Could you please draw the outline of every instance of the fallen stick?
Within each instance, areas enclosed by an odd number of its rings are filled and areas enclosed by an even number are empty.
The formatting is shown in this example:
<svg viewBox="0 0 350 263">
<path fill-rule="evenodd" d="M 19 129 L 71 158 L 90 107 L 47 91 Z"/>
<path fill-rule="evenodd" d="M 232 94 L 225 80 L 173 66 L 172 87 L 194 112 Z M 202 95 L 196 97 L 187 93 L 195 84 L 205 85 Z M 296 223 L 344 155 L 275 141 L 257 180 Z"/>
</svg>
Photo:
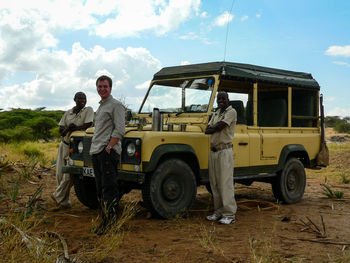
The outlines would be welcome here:
<svg viewBox="0 0 350 263">
<path fill-rule="evenodd" d="M 327 244 L 337 245 L 348 246 L 350 245 L 350 242 L 337 242 L 329 240 L 312 239 L 300 238 L 293 238 L 281 236 L 279 236 L 280 238 L 285 239 L 294 240 L 305 241 L 318 243 Z"/>
<path fill-rule="evenodd" d="M 350 245 L 350 242 L 341 242 L 329 241 L 325 240 L 311 239 L 297 238 L 297 240 L 304 241 L 314 242 L 318 243 L 329 244 L 337 245 L 341 245 L 345 246 Z"/>
<path fill-rule="evenodd" d="M 70 261 L 68 250 L 68 246 L 64 238 L 59 234 L 55 232 L 47 231 L 47 234 L 52 237 L 55 237 L 59 239 L 62 245 L 64 252 L 64 259 L 68 261 L 69 263 Z"/>
</svg>

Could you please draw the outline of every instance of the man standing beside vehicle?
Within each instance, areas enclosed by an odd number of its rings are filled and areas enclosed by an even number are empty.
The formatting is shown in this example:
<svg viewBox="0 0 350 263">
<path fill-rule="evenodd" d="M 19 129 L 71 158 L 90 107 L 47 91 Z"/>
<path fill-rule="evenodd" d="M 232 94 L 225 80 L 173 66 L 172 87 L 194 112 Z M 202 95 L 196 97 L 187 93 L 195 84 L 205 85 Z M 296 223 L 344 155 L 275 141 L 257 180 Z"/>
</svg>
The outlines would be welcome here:
<svg viewBox="0 0 350 263">
<path fill-rule="evenodd" d="M 69 110 L 64 114 L 59 123 L 59 131 L 62 137 L 62 140 L 59 147 L 56 164 L 56 177 L 58 185 L 57 189 L 55 191 L 51 196 L 55 203 L 61 208 L 71 208 L 71 203 L 69 197 L 71 188 L 73 184 L 71 175 L 66 173 L 62 173 L 62 167 L 66 162 L 68 158 L 69 154 L 69 137 L 71 132 L 79 130 L 84 130 L 92 126 L 94 115 L 92 107 L 85 107 L 87 101 L 86 96 L 83 92 L 77 92 L 74 97 L 74 100 L 76 104 L 73 108 Z"/>
<path fill-rule="evenodd" d="M 229 104 L 228 94 L 224 91 L 218 91 L 217 98 L 218 109 L 210 120 L 205 132 L 206 134 L 210 134 L 211 150 L 209 156 L 209 177 L 214 203 L 214 213 L 206 217 L 207 220 L 212 221 L 218 221 L 222 224 L 230 224 L 235 222 L 235 215 L 237 208 L 237 206 L 234 195 L 233 172 L 234 167 L 232 143 L 237 119 L 237 113 Z"/>
<path fill-rule="evenodd" d="M 97 196 L 101 206 L 102 216 L 102 221 L 95 231 L 96 234 L 101 235 L 105 234 L 112 223 L 116 222 L 119 198 L 117 176 L 117 168 L 120 162 L 121 146 L 121 140 L 125 133 L 125 108 L 122 103 L 113 98 L 111 94 L 112 88 L 112 80 L 110 77 L 103 75 L 96 80 L 97 91 L 101 98 L 100 105 L 96 112 L 95 121 L 95 129 L 90 150 L 92 157 L 93 166 L 95 177 Z"/>
</svg>

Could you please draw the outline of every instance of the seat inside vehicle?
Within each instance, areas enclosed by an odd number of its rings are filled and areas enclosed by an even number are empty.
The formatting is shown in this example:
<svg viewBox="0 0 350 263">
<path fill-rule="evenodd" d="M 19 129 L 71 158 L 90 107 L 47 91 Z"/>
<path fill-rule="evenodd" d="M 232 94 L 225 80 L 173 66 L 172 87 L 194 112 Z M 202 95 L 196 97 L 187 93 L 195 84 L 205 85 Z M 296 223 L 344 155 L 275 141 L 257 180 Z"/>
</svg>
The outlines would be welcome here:
<svg viewBox="0 0 350 263">
<path fill-rule="evenodd" d="M 229 101 L 229 105 L 236 110 L 237 114 L 237 124 L 246 124 L 245 112 L 244 107 L 243 101 L 239 100 L 231 100 L 233 101 Z"/>
</svg>

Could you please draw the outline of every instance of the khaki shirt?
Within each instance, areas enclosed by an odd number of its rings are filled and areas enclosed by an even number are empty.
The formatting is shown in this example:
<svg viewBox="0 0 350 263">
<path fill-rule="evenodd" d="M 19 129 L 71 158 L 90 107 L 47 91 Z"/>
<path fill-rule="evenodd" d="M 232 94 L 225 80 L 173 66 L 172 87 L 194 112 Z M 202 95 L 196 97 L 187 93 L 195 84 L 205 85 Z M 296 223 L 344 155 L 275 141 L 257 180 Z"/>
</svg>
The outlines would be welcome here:
<svg viewBox="0 0 350 263">
<path fill-rule="evenodd" d="M 112 148 L 119 154 L 121 154 L 121 140 L 125 133 L 125 108 L 122 103 L 116 100 L 110 95 L 107 99 L 99 101 L 100 105 L 97 111 L 96 110 L 94 136 L 93 136 L 90 150 L 90 154 L 96 154 L 102 151 L 108 144 L 112 136 L 119 139 L 118 143 Z"/>
<path fill-rule="evenodd" d="M 80 110 L 77 114 L 73 113 L 73 108 L 65 112 L 59 123 L 59 127 L 60 126 L 68 127 L 70 124 L 74 123 L 77 126 L 81 126 L 86 123 L 93 122 L 94 114 L 92 107 L 84 107 L 84 108 Z M 69 139 L 70 133 L 66 133 L 68 134 L 62 139 L 67 143 L 69 143 Z"/>
<path fill-rule="evenodd" d="M 211 146 L 217 146 L 221 144 L 225 144 L 232 143 L 233 138 L 234 136 L 234 132 L 237 120 L 237 114 L 235 109 L 234 109 L 230 106 L 229 105 L 223 113 L 222 114 L 220 109 L 217 110 L 214 114 L 209 122 L 209 125 L 212 126 L 221 121 L 225 122 L 228 126 L 227 126 L 222 130 L 220 132 L 216 132 L 212 134 L 211 135 Z"/>
</svg>

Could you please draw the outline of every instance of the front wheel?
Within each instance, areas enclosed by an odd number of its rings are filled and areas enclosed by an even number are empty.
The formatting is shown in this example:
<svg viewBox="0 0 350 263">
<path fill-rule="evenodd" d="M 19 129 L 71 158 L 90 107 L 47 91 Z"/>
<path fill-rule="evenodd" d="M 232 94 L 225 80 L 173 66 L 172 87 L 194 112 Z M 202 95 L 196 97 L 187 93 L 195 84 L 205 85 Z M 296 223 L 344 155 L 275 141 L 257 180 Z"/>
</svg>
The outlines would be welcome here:
<svg viewBox="0 0 350 263">
<path fill-rule="evenodd" d="M 79 175 L 74 175 L 73 178 L 75 192 L 78 199 L 81 203 L 88 207 L 92 209 L 96 209 L 99 208 L 99 203 L 97 198 L 96 189 L 95 179 L 91 177 L 85 177 L 85 176 L 81 178 Z"/>
<path fill-rule="evenodd" d="M 272 188 L 275 198 L 287 204 L 291 204 L 300 201 L 304 193 L 306 184 L 306 176 L 304 167 L 301 161 L 295 158 L 290 158 L 286 163 L 281 173 L 272 183 Z"/>
<path fill-rule="evenodd" d="M 151 213 L 155 216 L 163 218 L 173 218 L 179 216 L 184 216 L 193 205 L 196 195 L 197 190 L 195 177 L 193 172 L 186 162 L 178 159 L 168 159 L 160 164 L 152 175 L 147 177 L 142 191 L 143 199 L 148 209 L 150 209 Z"/>
</svg>

